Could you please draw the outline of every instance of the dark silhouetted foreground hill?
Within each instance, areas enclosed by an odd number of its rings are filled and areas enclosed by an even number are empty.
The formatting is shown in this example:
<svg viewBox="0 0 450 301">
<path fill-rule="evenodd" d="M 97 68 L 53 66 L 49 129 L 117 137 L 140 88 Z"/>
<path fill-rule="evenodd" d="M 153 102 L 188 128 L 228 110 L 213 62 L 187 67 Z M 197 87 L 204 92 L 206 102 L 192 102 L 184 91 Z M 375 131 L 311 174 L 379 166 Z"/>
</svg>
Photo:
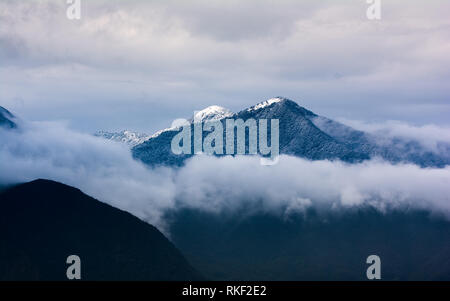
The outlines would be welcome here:
<svg viewBox="0 0 450 301">
<path fill-rule="evenodd" d="M 84 194 L 80 190 L 55 182 L 44 180 L 38 180 L 10 188 L 0 194 L 0 280 L 66 280 L 66 258 L 70 255 L 78 255 L 81 259 L 81 277 L 85 280 L 193 280 L 202 278 L 197 271 L 193 269 L 178 250 L 154 227 L 125 212 L 98 201 Z"/>
</svg>

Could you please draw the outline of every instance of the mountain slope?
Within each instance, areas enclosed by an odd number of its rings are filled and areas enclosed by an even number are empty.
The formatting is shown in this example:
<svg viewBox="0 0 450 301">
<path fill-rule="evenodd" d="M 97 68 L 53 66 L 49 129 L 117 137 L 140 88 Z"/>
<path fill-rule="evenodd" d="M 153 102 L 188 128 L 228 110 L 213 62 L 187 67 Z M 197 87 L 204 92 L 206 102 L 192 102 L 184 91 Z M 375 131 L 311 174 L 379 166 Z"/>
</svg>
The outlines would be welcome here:
<svg viewBox="0 0 450 301">
<path fill-rule="evenodd" d="M 372 208 L 366 208 L 326 214 L 321 214 L 311 211 L 304 215 L 294 215 L 284 218 L 272 214 L 262 213 L 249 216 L 244 214 L 214 214 L 191 210 L 175 212 L 169 217 L 172 222 L 170 230 L 172 239 L 192 263 L 210 279 L 221 280 L 366 280 L 366 258 L 370 255 L 378 255 L 381 259 L 382 280 L 450 280 L 450 221 L 430 216 L 427 212 L 417 211 L 390 211 L 382 213 Z"/>
<path fill-rule="evenodd" d="M 278 98 L 267 101 L 250 108 L 242 111 L 237 114 L 237 118 L 245 120 L 252 118 L 257 120 L 262 119 L 279 119 L 280 149 L 280 154 L 287 154 L 314 160 L 329 159 L 339 159 L 352 162 L 370 158 L 366 152 L 355 151 L 350 147 L 324 132 L 310 120 L 318 116 L 312 112 L 287 99 L 279 97 Z"/>
<path fill-rule="evenodd" d="M 0 106 L 0 127 L 9 128 L 16 128 L 17 126 L 15 122 L 13 121 L 14 117 L 9 111 L 4 108 Z"/>
<path fill-rule="evenodd" d="M 241 119 L 246 120 L 252 118 L 256 120 L 263 119 L 279 119 L 280 135 L 280 154 L 286 154 L 293 155 L 310 159 L 340 159 L 352 162 L 369 158 L 368 154 L 355 152 L 351 148 L 344 144 L 339 142 L 316 127 L 310 119 L 317 116 L 313 113 L 299 106 L 294 102 L 290 100 L 282 98 L 274 98 L 242 111 L 236 114 L 221 114 L 217 117 L 209 115 L 208 120 L 221 120 L 225 129 L 225 118 L 232 119 Z M 178 166 L 182 165 L 185 159 L 192 156 L 188 154 L 176 155 L 171 152 L 171 140 L 181 129 L 174 128 L 164 132 L 133 148 L 133 156 L 147 164 L 152 165 L 174 165 Z M 248 150 L 248 138 L 245 149 Z M 209 133 L 205 131 L 203 137 Z M 191 118 L 191 127 L 194 122 Z M 224 139 L 224 148 L 226 144 Z"/>
<path fill-rule="evenodd" d="M 295 102 L 285 98 L 276 97 L 234 114 L 223 108 L 214 106 L 201 111 L 201 118 L 191 119 L 191 133 L 195 120 L 220 120 L 225 128 L 225 119 L 240 119 L 247 120 L 251 118 L 256 120 L 263 119 L 279 119 L 280 154 L 285 154 L 315 160 L 340 160 L 351 163 L 358 162 L 376 157 L 380 157 L 391 162 L 411 162 L 423 166 L 442 167 L 450 163 L 450 145 L 441 145 L 443 150 L 438 154 L 425 149 L 416 141 L 411 141 L 400 138 L 396 138 L 382 144 L 377 143 L 377 137 L 342 124 L 327 118 L 318 115 L 300 106 Z M 181 166 L 191 154 L 174 155 L 171 150 L 171 140 L 179 132 L 181 128 L 171 128 L 155 135 L 143 143 L 136 146 L 132 149 L 134 157 L 151 166 L 160 165 Z M 204 131 L 203 138 L 209 133 Z M 248 138 L 245 148 L 248 149 Z"/>
<path fill-rule="evenodd" d="M 350 127 L 322 116 L 318 116 L 310 120 L 319 128 L 338 141 L 347 145 L 352 148 L 355 152 L 365 153 L 372 157 L 380 157 L 386 160 L 394 163 L 403 162 L 411 162 L 419 165 L 423 167 L 443 167 L 450 163 L 450 144 L 441 142 L 437 143 L 438 152 L 433 152 L 425 148 L 417 141 L 395 136 L 391 139 L 377 136 L 356 130 Z"/>
<path fill-rule="evenodd" d="M 66 280 L 66 258 L 70 255 L 78 255 L 81 259 L 81 272 L 83 280 L 192 280 L 202 278 L 188 263 L 177 249 L 154 227 L 125 212 L 98 201 L 84 194 L 77 189 L 55 182 L 44 180 L 38 180 L 13 187 L 0 194 L 0 280 Z"/>
</svg>

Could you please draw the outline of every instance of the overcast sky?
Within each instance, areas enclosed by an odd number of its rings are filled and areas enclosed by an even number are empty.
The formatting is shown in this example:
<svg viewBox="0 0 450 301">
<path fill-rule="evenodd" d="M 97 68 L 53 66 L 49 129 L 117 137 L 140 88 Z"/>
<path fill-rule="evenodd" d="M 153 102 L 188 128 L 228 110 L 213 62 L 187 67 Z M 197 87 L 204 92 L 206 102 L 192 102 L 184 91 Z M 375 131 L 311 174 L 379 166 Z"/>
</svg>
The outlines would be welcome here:
<svg viewBox="0 0 450 301">
<path fill-rule="evenodd" d="M 271 1 L 267 0 L 112 1 L 81 0 L 81 20 L 69 20 L 66 16 L 66 0 L 33 1 L 0 0 L 0 105 L 29 120 L 66 120 L 72 128 L 84 131 L 131 129 L 150 133 L 170 125 L 173 119 L 190 116 L 193 111 L 215 104 L 237 111 L 273 96 L 285 96 L 321 115 L 333 118 L 370 121 L 400 120 L 418 125 L 429 124 L 450 125 L 450 1 L 382 0 L 382 20 L 368 20 L 366 16 L 367 2 L 362 0 Z"/>
</svg>

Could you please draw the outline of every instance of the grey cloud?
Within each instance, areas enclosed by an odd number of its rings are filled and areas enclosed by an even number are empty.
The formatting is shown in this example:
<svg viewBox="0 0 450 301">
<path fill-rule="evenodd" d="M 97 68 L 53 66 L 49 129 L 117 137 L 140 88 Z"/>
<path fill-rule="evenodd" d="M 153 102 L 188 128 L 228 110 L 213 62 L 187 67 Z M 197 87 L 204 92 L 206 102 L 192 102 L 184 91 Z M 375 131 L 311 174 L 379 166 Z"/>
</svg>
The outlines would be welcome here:
<svg viewBox="0 0 450 301">
<path fill-rule="evenodd" d="M 448 2 L 393 1 L 383 2 L 383 19 L 376 23 L 365 19 L 366 2 L 357 0 L 344 2 L 326 1 L 83 1 L 84 13 L 80 22 L 67 21 L 64 1 L 1 1 L 0 26 L 1 59 L 7 61 L 0 69 L 1 84 L 5 86 L 0 93 L 1 104 L 24 113 L 42 106 L 41 120 L 55 114 L 53 107 L 57 103 L 61 114 L 74 121 L 80 121 L 80 114 L 66 113 L 76 104 L 90 103 L 91 131 L 97 130 L 98 119 L 106 115 L 118 122 L 128 121 L 134 127 L 135 118 L 102 111 L 103 107 L 117 104 L 148 107 L 142 103 L 154 103 L 147 116 L 161 118 L 161 111 L 180 110 L 186 113 L 213 103 L 237 110 L 274 95 L 280 95 L 299 100 L 311 109 L 318 108 L 331 117 L 393 118 L 426 122 L 448 123 L 441 109 L 431 109 L 425 114 L 416 113 L 421 106 L 439 105 L 449 112 L 448 95 L 449 35 Z M 15 105 L 14 98 L 24 98 L 24 108 Z M 140 120 L 139 131 L 144 125 L 145 120 Z M 174 117 L 166 115 L 167 123 Z"/>
</svg>

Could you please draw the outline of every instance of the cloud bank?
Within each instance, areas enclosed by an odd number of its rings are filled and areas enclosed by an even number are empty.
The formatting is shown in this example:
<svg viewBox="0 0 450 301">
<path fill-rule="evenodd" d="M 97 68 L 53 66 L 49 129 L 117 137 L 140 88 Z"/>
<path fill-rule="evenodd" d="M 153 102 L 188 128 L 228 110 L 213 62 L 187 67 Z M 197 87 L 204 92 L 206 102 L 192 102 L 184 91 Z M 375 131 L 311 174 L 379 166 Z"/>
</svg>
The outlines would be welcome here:
<svg viewBox="0 0 450 301">
<path fill-rule="evenodd" d="M 177 197 L 181 206 L 215 212 L 245 208 L 274 212 L 291 212 L 297 209 L 302 210 L 312 205 L 320 209 L 335 209 L 369 205 L 382 211 L 394 208 L 403 208 L 428 209 L 448 215 L 450 211 L 450 166 L 441 169 L 431 168 L 423 168 L 410 164 L 393 165 L 382 161 L 373 160 L 358 164 L 349 164 L 338 161 L 311 161 L 295 157 L 281 156 L 279 163 L 270 167 L 260 165 L 257 158 L 247 157 L 232 158 L 232 157 L 219 158 L 205 157 L 193 157 L 176 175 Z"/>
<path fill-rule="evenodd" d="M 22 123 L 19 130 L 0 130 L 0 184 L 10 184 L 44 178 L 62 182 L 79 188 L 86 193 L 102 201 L 129 212 L 165 230 L 164 214 L 169 210 L 189 208 L 215 213 L 245 211 L 250 214 L 256 211 L 262 211 L 284 216 L 313 207 L 333 211 L 362 206 L 372 206 L 383 212 L 392 208 L 409 209 L 425 209 L 450 218 L 450 166 L 443 168 L 423 168 L 410 164 L 393 165 L 382 161 L 372 160 L 357 164 L 348 164 L 337 161 L 312 161 L 282 155 L 278 164 L 271 166 L 261 166 L 258 158 L 248 156 L 219 158 L 207 156 L 196 156 L 189 160 L 185 166 L 179 169 L 161 168 L 151 169 L 132 159 L 130 150 L 124 145 L 73 131 L 61 123 Z"/>
<path fill-rule="evenodd" d="M 442 154 L 448 156 L 450 151 L 450 127 L 444 126 L 439 126 L 435 124 L 416 125 L 412 125 L 405 122 L 393 120 L 387 121 L 381 123 L 369 122 L 371 123 L 355 120 L 343 119 L 339 119 L 340 122 L 353 128 L 372 134 L 376 139 L 379 144 L 388 143 L 394 139 L 404 139 L 405 142 L 412 141 L 417 142 L 425 148 L 430 151 Z"/>
<path fill-rule="evenodd" d="M 143 165 L 132 159 L 130 151 L 127 146 L 89 135 L 78 133 L 69 129 L 63 123 L 45 122 L 37 123 L 22 123 L 20 130 L 11 131 L 0 128 L 0 183 L 5 185 L 28 181 L 40 178 L 55 180 L 78 188 L 87 194 L 121 209 L 128 211 L 141 218 L 156 224 L 160 224 L 160 213 L 166 208 L 174 206 L 175 188 L 170 175 L 172 171 L 168 169 L 149 170 Z"/>
<path fill-rule="evenodd" d="M 365 120 L 379 118 L 402 119 L 423 123 L 448 124 L 449 107 L 450 23 L 450 3 L 444 0 L 412 1 L 399 0 L 383 1 L 381 21 L 366 20 L 367 3 L 363 0 L 328 0 L 282 1 L 262 0 L 230 1 L 192 0 L 138 1 L 82 0 L 82 16 L 80 21 L 71 21 L 66 18 L 67 1 L 57 0 L 22 1 L 4 0 L 0 2 L 0 84 L 0 102 L 22 115 L 44 120 L 65 118 L 73 121 L 72 126 L 88 131 L 130 128 L 145 132 L 152 132 L 169 124 L 171 120 L 212 104 L 224 106 L 236 111 L 272 96 L 281 95 L 297 100 L 310 109 L 331 117 L 361 118 Z"/>
</svg>

